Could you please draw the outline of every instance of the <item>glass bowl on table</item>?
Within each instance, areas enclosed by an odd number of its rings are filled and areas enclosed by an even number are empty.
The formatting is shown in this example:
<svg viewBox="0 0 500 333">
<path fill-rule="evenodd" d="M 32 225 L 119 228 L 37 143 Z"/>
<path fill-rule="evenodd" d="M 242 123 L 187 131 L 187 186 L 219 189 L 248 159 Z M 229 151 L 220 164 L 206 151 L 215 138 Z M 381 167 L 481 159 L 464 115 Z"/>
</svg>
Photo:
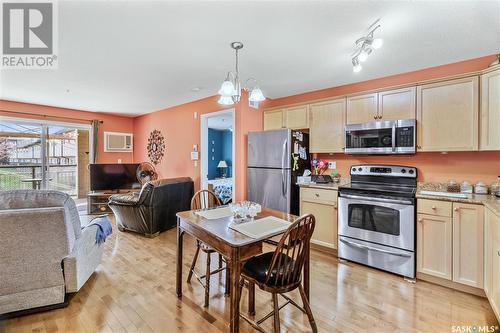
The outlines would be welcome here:
<svg viewBox="0 0 500 333">
<path fill-rule="evenodd" d="M 252 221 L 257 214 L 261 212 L 261 205 L 253 202 L 247 201 L 243 201 L 239 203 L 230 203 L 229 206 L 233 214 L 234 223 L 239 223 Z"/>
</svg>

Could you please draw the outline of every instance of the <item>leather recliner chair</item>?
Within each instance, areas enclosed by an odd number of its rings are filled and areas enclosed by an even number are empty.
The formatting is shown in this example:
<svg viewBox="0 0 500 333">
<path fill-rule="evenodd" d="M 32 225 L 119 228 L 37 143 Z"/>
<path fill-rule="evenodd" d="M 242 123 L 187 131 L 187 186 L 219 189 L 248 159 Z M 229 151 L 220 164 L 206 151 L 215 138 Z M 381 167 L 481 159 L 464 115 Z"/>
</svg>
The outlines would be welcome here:
<svg viewBox="0 0 500 333">
<path fill-rule="evenodd" d="M 143 234 L 148 237 L 155 237 L 161 232 L 176 226 L 177 222 L 176 213 L 190 209 L 190 202 L 193 195 L 194 187 L 193 180 L 187 176 L 182 178 L 162 179 L 145 183 L 140 192 L 123 194 L 115 194 L 110 197 L 108 204 L 115 215 L 117 226 L 120 231 L 131 231 Z"/>
</svg>

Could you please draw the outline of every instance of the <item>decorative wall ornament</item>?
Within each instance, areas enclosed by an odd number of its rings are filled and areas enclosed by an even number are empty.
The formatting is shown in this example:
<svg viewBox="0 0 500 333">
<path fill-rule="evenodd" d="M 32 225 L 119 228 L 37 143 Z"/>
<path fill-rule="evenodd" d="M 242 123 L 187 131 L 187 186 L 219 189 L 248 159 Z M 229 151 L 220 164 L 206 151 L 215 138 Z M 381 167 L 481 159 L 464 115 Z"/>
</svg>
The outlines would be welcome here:
<svg viewBox="0 0 500 333">
<path fill-rule="evenodd" d="M 155 165 L 160 163 L 164 155 L 165 148 L 164 137 L 160 131 L 155 129 L 151 132 L 149 137 L 147 146 L 148 156 L 151 162 Z"/>
</svg>

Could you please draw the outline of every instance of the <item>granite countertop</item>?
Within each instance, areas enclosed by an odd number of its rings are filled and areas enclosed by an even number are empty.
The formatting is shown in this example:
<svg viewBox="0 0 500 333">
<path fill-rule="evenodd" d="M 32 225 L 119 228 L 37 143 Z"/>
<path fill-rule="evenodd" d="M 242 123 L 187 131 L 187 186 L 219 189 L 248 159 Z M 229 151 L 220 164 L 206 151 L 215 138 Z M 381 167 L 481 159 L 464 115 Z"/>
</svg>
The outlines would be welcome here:
<svg viewBox="0 0 500 333">
<path fill-rule="evenodd" d="M 324 184 L 310 183 L 297 183 L 297 185 L 301 187 L 312 188 L 324 189 L 333 190 L 338 190 L 339 186 L 342 186 L 350 183 L 350 179 L 341 179 L 339 183 L 328 183 Z"/>
<path fill-rule="evenodd" d="M 420 191 L 433 191 L 446 192 L 446 185 L 441 183 L 418 183 L 416 197 L 418 199 L 425 199 L 446 201 L 466 203 L 475 204 L 481 204 L 490 209 L 494 213 L 498 216 L 500 216 L 500 199 L 492 195 L 480 194 L 467 194 L 467 198 L 463 198 L 449 197 L 429 195 L 424 195 L 420 194 Z"/>
</svg>

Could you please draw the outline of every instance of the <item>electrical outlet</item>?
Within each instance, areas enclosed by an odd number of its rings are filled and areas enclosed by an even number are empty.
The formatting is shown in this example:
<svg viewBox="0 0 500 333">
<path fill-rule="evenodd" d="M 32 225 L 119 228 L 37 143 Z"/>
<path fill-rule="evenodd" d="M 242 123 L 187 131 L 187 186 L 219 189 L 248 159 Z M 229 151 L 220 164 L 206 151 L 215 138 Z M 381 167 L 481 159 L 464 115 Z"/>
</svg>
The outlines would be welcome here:
<svg viewBox="0 0 500 333">
<path fill-rule="evenodd" d="M 328 164 L 328 168 L 331 169 L 336 169 L 336 161 L 329 161 Z"/>
<path fill-rule="evenodd" d="M 118 159 L 117 162 L 119 164 L 123 163 L 122 162 L 122 159 Z"/>
</svg>

